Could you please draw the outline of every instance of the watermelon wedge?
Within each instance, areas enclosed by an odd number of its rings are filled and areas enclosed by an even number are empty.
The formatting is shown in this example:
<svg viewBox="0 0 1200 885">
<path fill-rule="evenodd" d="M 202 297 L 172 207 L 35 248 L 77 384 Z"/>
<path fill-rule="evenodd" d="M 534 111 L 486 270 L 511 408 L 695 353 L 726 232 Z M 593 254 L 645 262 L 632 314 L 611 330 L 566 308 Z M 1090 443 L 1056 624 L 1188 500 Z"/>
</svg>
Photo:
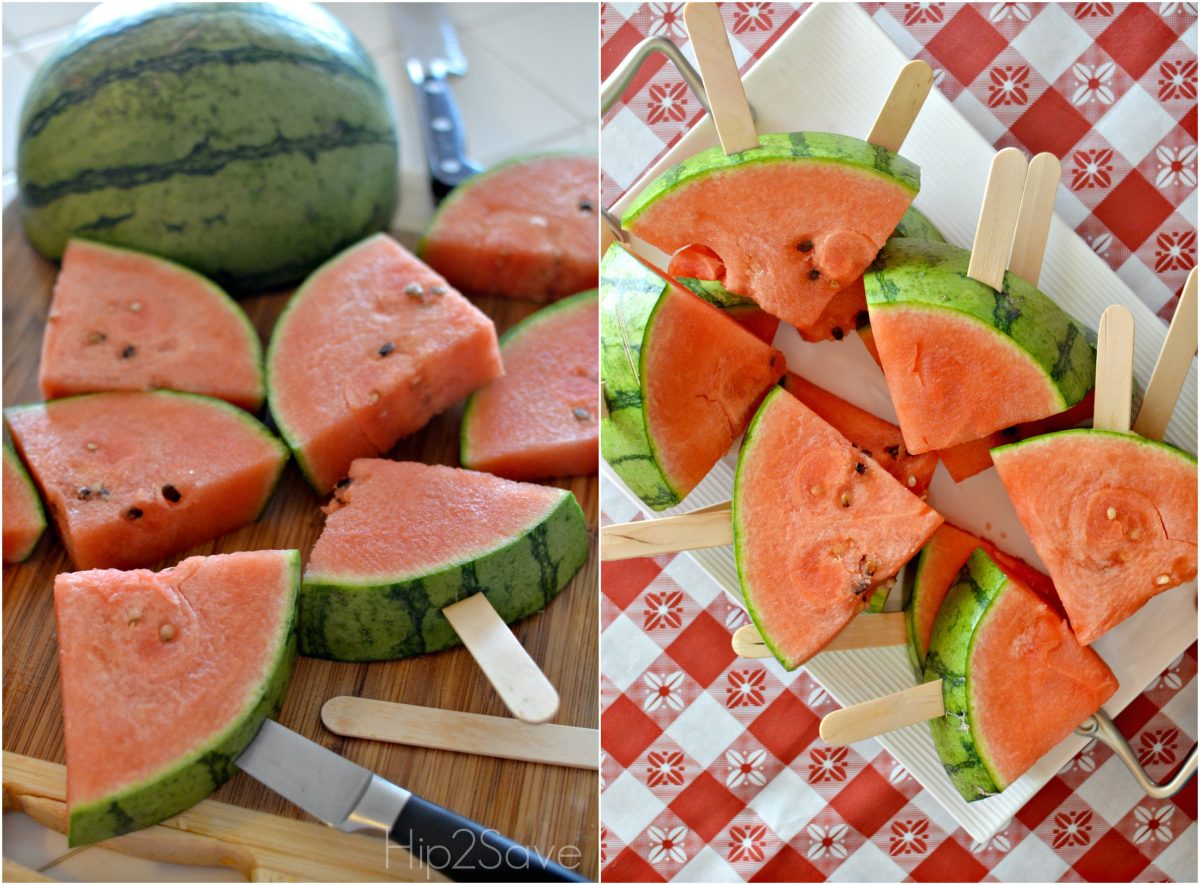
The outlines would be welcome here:
<svg viewBox="0 0 1200 885">
<path fill-rule="evenodd" d="M 418 249 L 419 256 L 457 288 L 471 296 L 497 296 L 545 302 L 596 287 L 598 258 L 599 172 L 596 156 L 568 154 L 546 154 L 515 158 L 464 182 L 442 203 Z"/>
<path fill-rule="evenodd" d="M 295 614 L 300 576 L 299 552 L 271 550 L 188 558 L 163 572 L 100 570 L 58 574 L 54 588 L 67 766 L 68 840 L 72 846 L 94 843 L 155 824 L 186 809 L 208 796 L 236 772 L 235 759 L 254 737 L 263 721 L 277 713 L 291 676 L 295 654 Z"/>
<path fill-rule="evenodd" d="M 6 409 L 4 414 L 16 446 L 40 488 L 69 555 L 77 568 L 131 568 L 152 565 L 160 560 L 256 520 L 266 504 L 286 463 L 286 449 L 256 418 L 222 401 L 191 394 L 156 391 L 91 394 Z"/>
<path fill-rule="evenodd" d="M 1061 614 L 1061 607 L 1051 580 L 1024 561 L 1001 550 L 988 540 L 978 537 L 949 523 L 943 523 L 918 554 L 908 597 L 905 603 L 906 629 L 910 661 L 920 678 L 938 614 L 945 597 L 972 552 L 981 547 L 997 566 L 1010 576 L 1039 595 L 1041 599 Z"/>
<path fill-rule="evenodd" d="M 598 470 L 599 386 L 597 356 L 599 343 L 597 290 L 593 289 L 563 300 L 528 317 L 505 333 L 499 343 L 506 374 L 470 396 L 466 404 L 461 429 L 461 465 L 516 480 L 591 474 Z"/>
<path fill-rule="evenodd" d="M 254 412 L 263 402 L 262 352 L 258 334 L 241 308 L 219 287 L 192 271 L 168 261 L 145 254 L 82 240 L 69 241 L 56 282 L 43 340 L 39 378 L 42 394 L 47 399 L 100 391 L 166 388 L 217 397 Z"/>
<path fill-rule="evenodd" d="M 7 564 L 21 562 L 30 556 L 45 530 L 46 520 L 40 497 L 24 466 L 6 444 L 3 448 L 3 562 Z"/>
<path fill-rule="evenodd" d="M 318 492 L 328 492 L 346 473 L 354 458 L 384 454 L 401 438 L 423 427 L 430 419 L 503 373 L 495 330 L 492 322 L 437 274 L 385 234 L 377 234 L 348 249 L 315 271 L 292 297 L 274 329 L 268 349 L 267 370 L 270 413 L 307 479 Z"/>
<path fill-rule="evenodd" d="M 901 433 L 898 427 L 828 392 L 795 373 L 789 372 L 784 376 L 783 387 L 850 441 L 852 445 L 874 460 L 914 494 L 922 497 L 926 495 L 937 465 L 937 456 L 933 454 L 910 455 L 905 448 Z"/>
<path fill-rule="evenodd" d="M 866 607 L 870 588 L 896 574 L 942 523 L 943 518 L 797 399 L 780 388 L 769 393 L 748 429 L 739 457 L 732 504 L 735 556 L 745 604 L 769 649 L 787 669 L 795 669 L 817 653 Z"/>
<path fill-rule="evenodd" d="M 870 325 L 908 450 L 919 454 L 977 439 L 1004 428 L 1063 412 L 1083 399 L 1093 386 L 1095 354 L 1084 329 L 1033 286 L 1008 273 L 1001 293 L 966 276 L 970 253 L 955 246 L 921 240 L 890 240 L 865 278 Z"/>
<path fill-rule="evenodd" d="M 800 328 L 812 325 L 841 286 L 848 286 L 862 275 L 917 194 L 920 174 L 916 166 L 898 155 L 849 136 L 799 132 L 762 135 L 759 146 L 727 157 L 718 146 L 698 153 L 668 170 L 644 188 L 622 218 L 623 228 L 670 254 L 689 245 L 709 248 L 724 264 L 726 289 L 752 298 L 762 309 Z"/>
<path fill-rule="evenodd" d="M 570 491 L 538 485 L 514 482 L 486 474 L 447 467 L 373 459 L 357 459 L 326 509 L 327 520 L 310 556 L 300 596 L 299 643 L 301 654 L 337 660 L 358 661 L 396 659 L 447 648 L 461 641 L 440 610 L 480 591 L 507 623 L 540 611 L 566 585 L 587 559 L 590 539 L 581 509 Z"/>
<path fill-rule="evenodd" d="M 1195 457 L 1170 446 L 1133 435 L 1096 430 L 1066 430 L 991 450 L 997 471 L 1034 546 L 1049 571 L 1078 640 L 1087 646 L 1135 612 L 1154 596 L 1197 576 L 1197 465 Z"/>
<path fill-rule="evenodd" d="M 651 508 L 660 510 L 681 502 L 719 460 L 746 427 L 766 392 L 783 374 L 785 366 L 782 355 L 713 307 L 649 266 L 617 243 L 607 251 L 601 267 L 601 373 L 608 414 L 601 424 L 601 454 L 634 493 Z"/>
<path fill-rule="evenodd" d="M 1038 595 L 1006 574 L 980 549 L 971 554 L 945 599 L 935 625 L 926 664 L 925 680 L 942 679 L 945 715 L 930 721 L 935 747 L 952 782 L 965 800 L 973 801 L 1002 792 L 1105 703 L 1118 687 L 1117 679 L 1097 653 L 1079 644 L 1066 624 Z"/>
</svg>

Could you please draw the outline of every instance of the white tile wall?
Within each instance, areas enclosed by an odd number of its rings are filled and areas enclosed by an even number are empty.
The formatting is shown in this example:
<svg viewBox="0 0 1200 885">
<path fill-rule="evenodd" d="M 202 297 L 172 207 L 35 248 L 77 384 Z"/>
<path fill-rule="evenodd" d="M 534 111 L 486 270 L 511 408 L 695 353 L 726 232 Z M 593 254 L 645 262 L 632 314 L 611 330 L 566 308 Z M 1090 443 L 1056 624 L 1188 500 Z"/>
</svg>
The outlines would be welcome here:
<svg viewBox="0 0 1200 885">
<path fill-rule="evenodd" d="M 597 115 L 599 80 L 599 5 L 589 2 L 545 3 L 454 3 L 446 4 L 470 64 L 468 75 L 452 84 L 464 122 L 469 156 L 486 166 L 518 153 L 557 149 L 598 150 Z M 388 3 L 322 3 L 345 23 L 375 59 L 392 100 L 400 135 L 402 199 L 396 225 L 413 231 L 423 226 L 431 209 L 416 107 L 404 70 L 404 56 Z M 16 123 L 23 98 L 36 69 L 66 35 L 75 21 L 96 5 L 88 3 L 4 3 L 0 8 L 0 31 L 3 37 L 3 103 L 0 123 L 3 127 L 3 201 L 6 205 L 15 193 Z"/>
</svg>

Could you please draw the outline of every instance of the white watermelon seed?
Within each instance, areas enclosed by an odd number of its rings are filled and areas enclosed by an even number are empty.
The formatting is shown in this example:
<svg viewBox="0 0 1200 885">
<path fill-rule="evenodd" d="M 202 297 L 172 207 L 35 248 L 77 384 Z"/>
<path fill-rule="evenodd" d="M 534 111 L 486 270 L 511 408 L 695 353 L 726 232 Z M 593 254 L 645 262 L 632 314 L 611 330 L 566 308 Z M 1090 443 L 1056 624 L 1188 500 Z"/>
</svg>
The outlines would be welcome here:
<svg viewBox="0 0 1200 885">
<path fill-rule="evenodd" d="M 160 640 L 166 642 L 172 640 L 175 636 L 176 630 L 171 624 L 168 623 L 161 625 L 159 633 Z"/>
<path fill-rule="evenodd" d="M 1117 510 L 1113 507 L 1108 507 L 1106 511 L 1106 515 L 1108 520 L 1115 520 L 1117 515 Z"/>
<path fill-rule="evenodd" d="M 1164 586 L 1170 583 L 1170 579 L 1169 575 L 1164 574 L 1159 576 L 1155 579 L 1155 583 L 1160 586 Z"/>
</svg>

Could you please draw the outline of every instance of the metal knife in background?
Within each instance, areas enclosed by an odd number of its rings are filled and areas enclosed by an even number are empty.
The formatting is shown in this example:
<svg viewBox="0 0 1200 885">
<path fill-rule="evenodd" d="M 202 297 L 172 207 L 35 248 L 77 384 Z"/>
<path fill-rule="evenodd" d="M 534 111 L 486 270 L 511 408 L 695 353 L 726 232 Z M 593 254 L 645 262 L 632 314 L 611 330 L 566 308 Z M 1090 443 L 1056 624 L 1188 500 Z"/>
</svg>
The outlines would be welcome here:
<svg viewBox="0 0 1200 885">
<path fill-rule="evenodd" d="M 235 761 L 238 768 L 323 822 L 345 832 L 376 831 L 454 881 L 584 882 L 588 880 L 487 828 L 418 797 L 272 720 L 266 720 L 254 740 Z"/>
<path fill-rule="evenodd" d="M 407 73 L 416 90 L 423 138 L 425 144 L 434 202 L 440 202 L 457 184 L 482 169 L 466 158 L 462 121 L 448 82 L 448 77 L 465 75 L 468 65 L 442 3 L 391 3 L 399 40 L 405 54 Z"/>
</svg>

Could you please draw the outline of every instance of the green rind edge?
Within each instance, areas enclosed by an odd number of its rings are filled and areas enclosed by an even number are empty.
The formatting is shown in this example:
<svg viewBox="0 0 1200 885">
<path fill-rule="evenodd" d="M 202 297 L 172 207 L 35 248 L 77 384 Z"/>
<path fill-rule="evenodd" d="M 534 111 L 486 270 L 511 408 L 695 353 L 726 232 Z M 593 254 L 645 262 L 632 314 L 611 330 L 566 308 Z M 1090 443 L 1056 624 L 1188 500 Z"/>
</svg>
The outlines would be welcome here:
<svg viewBox="0 0 1200 885">
<path fill-rule="evenodd" d="M 565 489 L 558 502 L 539 522 L 482 555 L 393 583 L 357 582 L 353 580 L 304 579 L 300 593 L 298 630 L 300 654 L 341 661 L 392 660 L 444 649 L 462 642 L 440 610 L 475 593 L 484 593 L 504 622 L 511 623 L 543 609 L 566 585 L 586 561 L 591 543 L 584 516 L 573 494 Z"/>
<path fill-rule="evenodd" d="M 599 298 L 598 289 L 589 289 L 559 300 L 531 314 L 507 330 L 498 340 L 502 363 L 505 348 L 560 314 L 580 308 L 596 309 Z M 474 406 L 477 395 L 488 389 L 485 387 L 470 394 L 466 401 L 460 426 L 460 462 L 463 467 L 473 469 L 469 443 L 473 426 Z"/>
<path fill-rule="evenodd" d="M 975 637 L 987 613 L 1009 583 L 1008 578 L 982 549 L 976 549 L 971 555 L 948 592 L 939 611 L 925 664 L 924 681 L 941 680 L 945 714 L 930 721 L 934 744 L 944 768 L 960 795 L 967 801 L 975 801 L 1001 792 L 1005 786 L 988 765 L 981 738 L 971 718 L 969 698 L 970 663 Z"/>
<path fill-rule="evenodd" d="M 14 469 L 18 476 L 29 492 L 34 503 L 40 527 L 36 535 L 27 548 L 7 562 L 16 563 L 23 562 L 28 559 L 44 534 L 47 524 L 44 506 L 38 489 L 21 460 L 8 444 L 3 444 L 3 459 Z"/>
<path fill-rule="evenodd" d="M 850 136 L 817 132 L 766 133 L 759 137 L 759 146 L 727 156 L 719 146 L 699 152 L 668 169 L 644 187 L 621 218 L 622 226 L 628 229 L 649 206 L 695 179 L 751 165 L 772 162 L 807 161 L 836 163 L 887 179 L 915 194 L 920 188 L 920 170 L 916 165 L 896 153 Z"/>
<path fill-rule="evenodd" d="M 1026 281 L 1007 272 L 1000 292 L 967 276 L 970 253 L 956 246 L 924 240 L 898 239 L 888 241 L 863 278 L 869 308 L 873 311 L 902 307 L 946 311 L 978 322 L 1025 355 L 1046 379 L 1064 411 L 1081 400 L 1094 385 L 1095 349 L 1088 343 L 1089 333 L 1049 298 Z"/>
<path fill-rule="evenodd" d="M 1022 448 L 1058 441 L 1069 436 L 1085 436 L 1089 438 L 1105 437 L 1146 447 L 1183 459 L 1195 467 L 1197 463 L 1197 456 L 1163 441 L 1149 439 L 1129 433 L 1088 428 L 1075 428 L 1034 437 L 996 447 L 990 450 L 994 460 L 998 457 L 1002 458 L 1013 453 Z"/>
<path fill-rule="evenodd" d="M 70 808 L 67 843 L 71 847 L 91 844 L 147 827 L 188 809 L 211 794 L 237 771 L 235 760 L 256 735 L 263 721 L 277 715 L 292 674 L 296 653 L 296 613 L 300 584 L 300 553 L 289 549 L 283 553 L 291 562 L 291 601 L 284 609 L 289 613 L 278 630 L 277 653 L 259 689 L 230 725 L 203 745 L 149 778 L 102 799 Z"/>
<path fill-rule="evenodd" d="M 655 314 L 670 286 L 666 281 L 650 271 L 618 244 L 613 244 L 603 257 L 600 269 L 600 294 L 601 382 L 608 414 L 601 422 L 601 454 L 630 490 L 652 509 L 658 511 L 679 503 L 682 496 L 662 469 L 646 426 L 642 377 L 643 345 Z"/>
</svg>

